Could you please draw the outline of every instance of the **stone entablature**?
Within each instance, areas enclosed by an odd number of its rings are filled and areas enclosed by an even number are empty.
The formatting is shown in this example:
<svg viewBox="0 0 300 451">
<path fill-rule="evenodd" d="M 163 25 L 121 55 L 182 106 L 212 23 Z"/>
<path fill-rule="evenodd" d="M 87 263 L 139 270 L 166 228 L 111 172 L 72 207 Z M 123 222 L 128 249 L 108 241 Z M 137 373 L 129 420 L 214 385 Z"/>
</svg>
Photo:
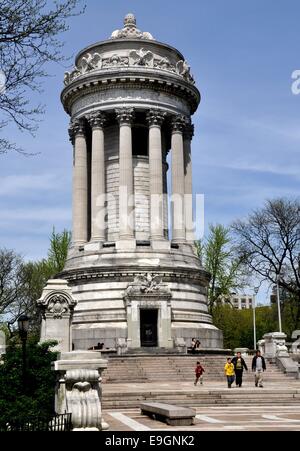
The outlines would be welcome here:
<svg viewBox="0 0 300 451">
<path fill-rule="evenodd" d="M 86 109 L 91 104 L 84 98 L 94 94 L 96 103 L 109 109 L 114 109 L 119 105 L 129 105 L 138 107 L 142 109 L 145 108 L 145 100 L 148 100 L 148 104 L 153 101 L 152 109 L 156 105 L 166 108 L 167 111 L 176 113 L 179 109 L 187 113 L 192 114 L 195 112 L 201 99 L 199 91 L 196 88 L 177 78 L 163 77 L 158 76 L 157 70 L 153 70 L 153 73 L 145 72 L 142 68 L 138 68 L 134 71 L 132 70 L 122 73 L 118 69 L 113 73 L 108 74 L 102 73 L 91 73 L 88 79 L 81 77 L 77 79 L 63 90 L 61 98 L 66 112 L 71 115 L 77 114 L 84 108 L 79 108 L 77 104 L 80 99 Z M 157 98 L 152 98 L 153 90 L 157 93 L 163 93 L 166 100 L 162 99 L 158 103 Z M 138 94 L 141 90 L 145 91 L 145 95 L 141 98 Z M 173 109 L 172 103 L 176 102 L 177 98 L 178 108 Z M 170 102 L 169 97 L 173 97 L 173 102 Z"/>
<path fill-rule="evenodd" d="M 75 270 L 70 269 L 66 272 L 62 272 L 60 276 L 67 279 L 70 282 L 89 280 L 109 279 L 129 278 L 130 279 L 135 278 L 137 274 L 136 270 L 128 270 L 128 267 L 117 271 L 112 271 L 105 268 L 98 268 L 94 267 L 94 268 Z M 201 283 L 206 285 L 199 288 L 202 295 L 207 295 L 207 286 L 209 281 L 209 277 L 206 271 L 199 269 L 190 269 L 186 271 L 180 271 L 177 267 L 175 274 L 172 268 L 169 272 L 164 269 L 164 271 L 157 271 L 157 275 L 162 279 L 166 281 L 173 280 L 175 276 L 177 282 Z M 143 267 L 139 267 L 139 271 L 143 272 Z M 144 268 L 144 271 L 147 272 L 147 268 Z"/>
</svg>

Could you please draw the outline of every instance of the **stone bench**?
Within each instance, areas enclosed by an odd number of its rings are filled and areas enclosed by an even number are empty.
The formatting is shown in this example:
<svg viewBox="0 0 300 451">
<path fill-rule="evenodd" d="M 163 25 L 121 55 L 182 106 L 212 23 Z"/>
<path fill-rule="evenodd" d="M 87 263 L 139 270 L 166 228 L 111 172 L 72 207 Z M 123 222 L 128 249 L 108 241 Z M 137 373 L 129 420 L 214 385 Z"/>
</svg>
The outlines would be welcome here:
<svg viewBox="0 0 300 451">
<path fill-rule="evenodd" d="M 141 413 L 149 416 L 156 420 L 164 422 L 172 426 L 186 426 L 193 425 L 195 420 L 196 412 L 194 409 L 172 405 L 160 403 L 144 403 L 140 405 Z"/>
</svg>

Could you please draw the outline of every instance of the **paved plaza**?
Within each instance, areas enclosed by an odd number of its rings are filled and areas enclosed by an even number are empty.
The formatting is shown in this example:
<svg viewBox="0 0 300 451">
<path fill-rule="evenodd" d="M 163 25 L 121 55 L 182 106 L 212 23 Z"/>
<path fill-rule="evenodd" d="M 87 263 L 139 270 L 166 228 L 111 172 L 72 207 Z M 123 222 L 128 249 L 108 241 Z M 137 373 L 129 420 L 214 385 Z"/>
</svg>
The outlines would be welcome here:
<svg viewBox="0 0 300 451">
<path fill-rule="evenodd" d="M 185 395 L 184 405 L 195 409 L 197 413 L 194 426 L 178 427 L 171 427 L 166 424 L 142 415 L 138 407 L 128 408 L 121 406 L 114 409 L 104 408 L 104 419 L 110 426 L 110 431 L 224 431 L 238 430 L 243 431 L 258 431 L 289 430 L 300 431 L 300 381 L 287 379 L 284 385 L 270 382 L 263 388 L 255 388 L 252 383 L 246 382 L 242 388 L 227 389 L 225 383 L 205 382 L 203 386 L 195 386 L 189 382 L 182 382 L 179 387 L 177 383 L 170 382 L 135 384 L 131 383 L 117 384 L 103 384 L 104 400 L 111 394 L 118 392 L 123 397 L 128 399 L 136 394 L 137 398 L 143 391 L 145 398 L 151 394 L 154 398 L 160 393 L 166 395 L 166 401 L 170 399 L 169 403 L 176 404 L 176 398 L 180 400 L 180 393 Z M 199 394 L 203 395 L 203 406 L 199 405 Z M 207 403 L 208 398 L 214 399 L 211 404 Z M 216 395 L 220 396 L 220 406 L 218 399 Z"/>
<path fill-rule="evenodd" d="M 239 406 L 196 408 L 197 413 L 195 425 L 187 427 L 172 427 L 160 422 L 151 419 L 140 414 L 140 409 L 109 411 L 104 412 L 105 421 L 109 423 L 111 431 L 195 431 L 280 431 L 300 431 L 300 405 L 296 406 L 260 406 L 253 405 L 245 407 Z"/>
</svg>

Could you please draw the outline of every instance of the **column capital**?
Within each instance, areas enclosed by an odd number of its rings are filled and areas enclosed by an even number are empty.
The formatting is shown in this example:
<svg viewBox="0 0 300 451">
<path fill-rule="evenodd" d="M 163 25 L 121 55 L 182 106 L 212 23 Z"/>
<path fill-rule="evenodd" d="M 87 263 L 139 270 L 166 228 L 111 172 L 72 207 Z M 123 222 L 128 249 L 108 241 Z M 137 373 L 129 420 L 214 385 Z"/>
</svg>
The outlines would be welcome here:
<svg viewBox="0 0 300 451">
<path fill-rule="evenodd" d="M 191 141 L 194 135 L 194 124 L 190 123 L 188 124 L 187 124 L 183 131 L 184 137 L 186 139 L 187 139 Z"/>
<path fill-rule="evenodd" d="M 98 112 L 94 112 L 87 115 L 86 118 L 88 122 L 92 128 L 103 128 L 104 125 L 106 121 L 106 114 L 101 111 L 96 111 Z"/>
<path fill-rule="evenodd" d="M 75 141 L 75 137 L 78 135 L 84 136 L 85 134 L 85 128 L 84 119 L 82 118 L 79 119 L 71 120 L 68 131 L 69 133 L 70 140 L 73 145 Z"/>
<path fill-rule="evenodd" d="M 171 122 L 172 132 L 183 132 L 188 122 L 188 120 L 186 116 L 182 115 L 174 115 L 172 118 Z"/>
<path fill-rule="evenodd" d="M 158 126 L 160 127 L 164 121 L 167 115 L 167 113 L 161 110 L 157 109 L 152 109 L 147 112 L 146 119 L 148 123 L 149 127 L 154 126 Z"/>
<path fill-rule="evenodd" d="M 134 108 L 119 108 L 121 109 L 116 109 L 115 111 L 117 119 L 120 125 L 127 124 L 129 125 L 132 124 L 134 117 Z"/>
</svg>

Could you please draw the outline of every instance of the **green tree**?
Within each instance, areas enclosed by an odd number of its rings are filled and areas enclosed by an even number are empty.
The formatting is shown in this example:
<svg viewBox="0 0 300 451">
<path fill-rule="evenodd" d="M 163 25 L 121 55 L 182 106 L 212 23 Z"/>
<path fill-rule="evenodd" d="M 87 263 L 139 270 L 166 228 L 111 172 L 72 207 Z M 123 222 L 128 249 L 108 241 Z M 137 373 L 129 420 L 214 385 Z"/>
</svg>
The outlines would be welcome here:
<svg viewBox="0 0 300 451">
<path fill-rule="evenodd" d="M 25 265 L 21 256 L 12 250 L 0 249 L 0 318 L 2 322 L 6 322 L 8 326 L 13 324 L 19 316 L 27 310 L 28 304 L 28 300 L 26 296 L 26 276 L 24 270 Z"/>
<path fill-rule="evenodd" d="M 50 240 L 50 244 L 48 252 L 48 258 L 35 262 L 31 262 L 25 263 L 21 256 L 13 251 L 4 249 L 0 250 L 0 319 L 5 322 L 10 331 L 10 335 L 14 335 L 13 326 L 20 315 L 26 313 L 31 319 L 30 324 L 31 330 L 38 332 L 40 324 L 40 316 L 36 304 L 37 299 L 41 296 L 43 288 L 48 280 L 54 277 L 63 270 L 66 261 L 68 250 L 71 240 L 71 233 L 66 230 L 60 233 L 56 233 L 54 228 Z"/>
<path fill-rule="evenodd" d="M 26 387 L 23 386 L 22 373 L 22 351 L 21 346 L 17 339 L 12 340 L 8 348 L 6 353 L 2 358 L 2 363 L 0 366 L 0 423 L 4 424 L 13 419 L 26 420 L 30 417 L 37 417 L 39 416 L 51 418 L 54 412 L 55 374 L 51 369 L 51 363 L 57 359 L 57 353 L 50 350 L 58 343 L 52 342 L 38 344 L 36 338 L 32 337 L 28 340 L 27 349 L 27 364 Z"/>
<path fill-rule="evenodd" d="M 237 252 L 230 234 L 230 229 L 218 224 L 216 225 L 210 225 L 208 237 L 205 240 L 196 242 L 196 248 L 200 259 L 205 269 L 210 273 L 211 277 L 208 293 L 208 302 L 210 312 L 218 300 L 224 299 L 229 301 L 231 296 L 232 291 L 242 288 L 245 284 L 245 269 L 242 260 L 237 256 Z"/>
<path fill-rule="evenodd" d="M 56 233 L 54 227 L 50 239 L 50 247 L 48 253 L 48 258 L 47 263 L 52 274 L 52 276 L 62 271 L 64 268 L 66 261 L 69 247 L 71 243 L 71 232 L 65 229 L 60 233 Z"/>
<path fill-rule="evenodd" d="M 232 308 L 230 305 L 224 305 L 218 304 L 213 307 L 212 313 L 214 324 L 223 331 L 224 341 L 224 347 L 227 348 L 233 349 L 237 347 L 246 347 L 252 350 L 254 346 L 253 339 L 253 313 L 252 309 L 248 309 L 240 310 Z M 272 306 L 262 306 L 256 308 L 256 330 L 257 340 L 261 340 L 264 334 L 276 329 L 276 324 L 277 318 L 276 309 Z"/>
<path fill-rule="evenodd" d="M 278 281 L 281 291 L 285 293 L 283 304 L 283 310 L 289 310 L 289 321 L 292 321 L 295 329 L 299 326 L 300 320 L 300 199 L 293 200 L 283 198 L 267 200 L 263 208 L 258 209 L 251 213 L 246 220 L 234 222 L 232 229 L 236 238 L 240 257 L 248 267 L 251 272 L 256 275 L 263 281 L 268 282 L 271 286 L 276 285 Z"/>
</svg>

